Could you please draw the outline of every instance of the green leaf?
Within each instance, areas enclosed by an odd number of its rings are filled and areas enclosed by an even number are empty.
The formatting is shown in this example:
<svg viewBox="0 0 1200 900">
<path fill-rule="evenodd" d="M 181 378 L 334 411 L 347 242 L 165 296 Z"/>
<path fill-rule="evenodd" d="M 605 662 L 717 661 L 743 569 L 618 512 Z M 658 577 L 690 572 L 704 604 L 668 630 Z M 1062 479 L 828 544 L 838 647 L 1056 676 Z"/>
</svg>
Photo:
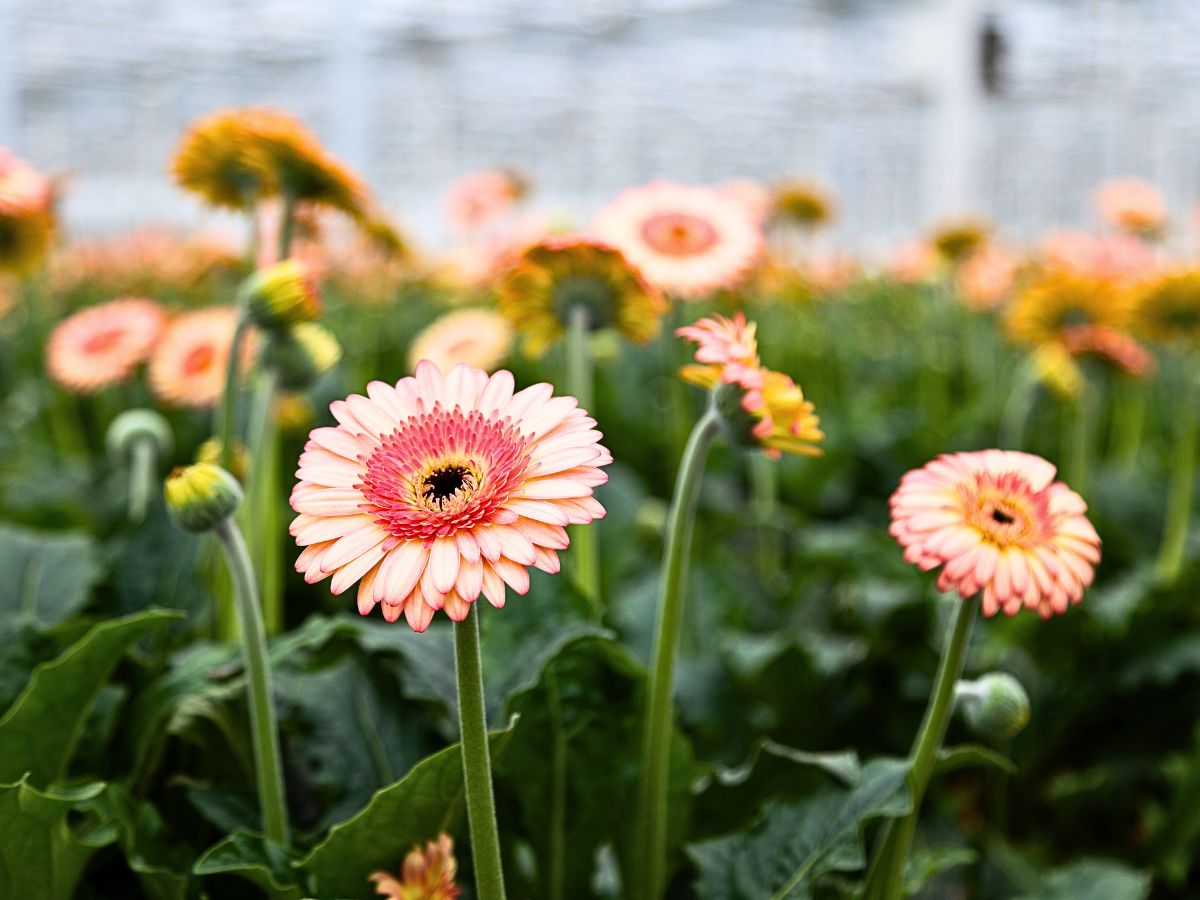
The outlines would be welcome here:
<svg viewBox="0 0 1200 900">
<path fill-rule="evenodd" d="M 996 769 L 1010 775 L 1016 774 L 1018 768 L 1011 760 L 999 752 L 980 744 L 968 743 L 945 748 L 939 751 L 934 772 L 941 774 L 961 769 L 979 767 Z"/>
<path fill-rule="evenodd" d="M 79 640 L 58 657 L 37 667 L 27 687 L 0 721 L 0 781 L 16 782 L 27 772 L 34 783 L 46 785 L 64 775 L 92 705 L 114 666 L 130 645 L 143 636 L 178 618 L 179 614 L 161 610 L 148 610 L 142 613 L 95 625 Z"/>
<path fill-rule="evenodd" d="M 1046 876 L 1041 889 L 1031 894 L 1024 895 L 1020 900 L 1080 900 L 1084 898 L 1102 898 L 1106 900 L 1143 900 L 1150 895 L 1151 881 L 1150 875 L 1112 860 L 1093 858 L 1085 858 L 1053 871 Z"/>
<path fill-rule="evenodd" d="M 464 807 L 461 748 L 455 743 L 421 761 L 400 780 L 376 793 L 366 807 L 350 819 L 333 827 L 326 838 L 297 865 L 311 877 L 316 895 L 343 898 L 370 898 L 373 890 L 367 879 L 371 872 L 382 869 L 394 871 L 414 844 L 430 840 L 440 832 L 457 833 Z M 494 762 L 502 756 L 514 729 L 511 724 L 505 730 L 490 733 L 490 751 Z"/>
<path fill-rule="evenodd" d="M 779 900 L 810 897 L 819 878 L 831 872 L 855 871 L 866 864 L 861 834 L 862 825 L 871 818 L 903 816 L 912 807 L 906 783 L 908 768 L 906 760 L 878 759 L 866 764 L 856 785 L 851 788 L 824 787 L 806 801 L 768 804 L 762 817 L 747 832 L 693 845 L 687 850 L 700 871 L 695 887 L 701 900 Z"/>
<path fill-rule="evenodd" d="M 94 541 L 83 532 L 39 532 L 5 524 L 0 526 L 0 570 L 6 574 L 0 582 L 0 611 L 4 616 L 33 622 L 46 627 L 58 624 L 75 614 L 86 604 L 91 590 L 102 574 Z"/>
<path fill-rule="evenodd" d="M 122 785 L 109 784 L 103 793 L 87 806 L 102 819 L 113 822 L 118 830 L 118 843 L 130 870 L 135 873 L 144 892 L 150 900 L 186 900 L 189 879 L 186 852 L 168 845 L 167 827 L 151 803 L 134 801 Z"/>
<path fill-rule="evenodd" d="M 116 839 L 112 830 L 80 835 L 69 826 L 68 817 L 79 805 L 95 798 L 104 790 L 104 784 L 98 782 L 75 788 L 41 791 L 29 785 L 26 777 L 12 784 L 0 784 L 0 897 L 28 900 L 70 900 L 84 866 L 97 848 Z"/>
<path fill-rule="evenodd" d="M 941 847 L 919 847 L 913 849 L 905 866 L 903 879 L 905 896 L 915 896 L 927 882 L 943 872 L 953 868 L 972 864 L 978 859 L 978 853 L 969 847 L 955 846 L 943 846 Z"/>
<path fill-rule="evenodd" d="M 199 876 L 234 875 L 244 878 L 261 888 L 274 900 L 299 900 L 305 893 L 296 882 L 298 873 L 294 867 L 296 855 L 260 835 L 238 830 L 207 851 L 197 862 L 193 870 Z"/>
</svg>

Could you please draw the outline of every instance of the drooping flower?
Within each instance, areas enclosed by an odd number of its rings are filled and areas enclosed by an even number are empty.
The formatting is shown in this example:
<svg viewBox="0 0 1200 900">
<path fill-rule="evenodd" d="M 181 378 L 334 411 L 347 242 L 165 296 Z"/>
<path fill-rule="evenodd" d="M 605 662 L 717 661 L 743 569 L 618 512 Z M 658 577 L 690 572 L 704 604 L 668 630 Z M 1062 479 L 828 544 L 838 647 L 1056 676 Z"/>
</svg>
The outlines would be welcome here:
<svg viewBox="0 0 1200 900">
<path fill-rule="evenodd" d="M 773 207 L 776 219 L 808 229 L 815 229 L 828 223 L 836 214 L 836 202 L 828 190 L 813 181 L 785 181 L 775 188 Z"/>
<path fill-rule="evenodd" d="M 0 147 L 0 271 L 26 272 L 43 258 L 53 236 L 54 226 L 53 204 L 54 192 L 51 181 L 3 147 Z"/>
<path fill-rule="evenodd" d="M 972 217 L 944 223 L 934 230 L 930 238 L 930 244 L 944 260 L 953 263 L 961 262 L 985 245 L 988 239 L 990 228 L 986 222 Z"/>
<path fill-rule="evenodd" d="M 1200 269 L 1185 269 L 1169 272 L 1141 286 L 1133 292 L 1132 311 L 1134 326 L 1137 331 L 1153 341 L 1194 347 L 1200 344 Z"/>
<path fill-rule="evenodd" d="M 444 211 L 447 221 L 460 232 L 471 233 L 487 228 L 505 215 L 526 195 L 528 188 L 526 181 L 514 172 L 506 170 L 486 170 L 465 175 L 452 185 L 445 198 Z"/>
<path fill-rule="evenodd" d="M 1085 588 L 1091 584 L 1100 555 L 1100 538 L 1086 516 L 1087 506 L 1080 496 L 1055 478 L 1056 467 L 1040 457 L 1016 451 L 987 450 L 978 452 L 947 454 L 921 468 L 907 472 L 890 500 L 892 515 L 890 532 L 905 549 L 905 560 L 925 571 L 943 567 L 936 584 L 941 591 L 956 590 L 965 601 L 982 591 L 982 610 L 988 617 L 1002 611 L 1011 616 L 1023 609 L 1036 610 L 1044 619 L 1080 602 Z"/>
<path fill-rule="evenodd" d="M 1154 185 L 1136 178 L 1112 180 L 1100 186 L 1096 193 L 1096 206 L 1103 220 L 1111 226 L 1138 236 L 1154 238 L 1161 235 L 1167 223 L 1168 214 L 1162 194 Z"/>
<path fill-rule="evenodd" d="M 800 387 L 787 375 L 762 367 L 758 357 L 754 323 L 748 323 L 739 311 L 732 320 L 719 316 L 704 318 L 692 325 L 677 329 L 676 334 L 697 344 L 696 364 L 681 367 L 680 378 L 712 392 L 727 435 L 738 446 L 763 448 L 771 458 L 777 458 L 784 452 L 817 457 L 823 453 L 817 445 L 824 437 L 812 403 L 806 400 Z"/>
<path fill-rule="evenodd" d="M 1005 247 L 995 244 L 988 244 L 967 258 L 957 271 L 957 282 L 958 294 L 969 307 L 978 311 L 994 310 L 1003 305 L 1012 294 L 1023 262 L 1021 255 Z"/>
<path fill-rule="evenodd" d="M 460 892 L 455 883 L 457 864 L 453 851 L 453 841 L 447 834 L 441 834 L 436 841 L 427 842 L 423 848 L 419 845 L 414 846 L 404 860 L 400 878 L 383 871 L 374 872 L 369 878 L 376 885 L 376 892 L 389 900 L 457 900 Z"/>
<path fill-rule="evenodd" d="M 1060 340 L 1064 348 L 1075 358 L 1092 358 L 1109 365 L 1119 373 L 1135 378 L 1146 378 L 1154 373 L 1156 366 L 1154 356 L 1125 331 L 1103 325 L 1077 325 L 1064 328 L 1060 335 Z"/>
<path fill-rule="evenodd" d="M 236 326 L 236 312 L 233 307 L 221 306 L 182 313 L 171 321 L 151 356 L 148 368 L 148 380 L 152 391 L 158 399 L 171 406 L 202 408 L 214 406 L 222 395 L 228 361 Z M 248 363 L 254 351 L 253 340 L 242 339 L 242 364 Z"/>
<path fill-rule="evenodd" d="M 412 369 L 422 359 L 429 359 L 444 372 L 461 363 L 487 371 L 493 370 L 509 356 L 513 342 L 513 328 L 506 317 L 492 310 L 476 308 L 453 311 L 439 318 L 416 336 L 410 348 L 409 358 Z"/>
<path fill-rule="evenodd" d="M 557 552 L 569 546 L 565 525 L 587 523 L 605 514 L 592 489 L 608 480 L 600 467 L 612 462 L 593 421 L 572 397 L 554 397 L 551 384 L 538 384 L 515 393 L 512 374 L 504 370 L 493 374 L 458 364 L 445 377 L 433 362 L 422 360 L 414 377 L 401 378 L 394 387 L 377 381 L 368 385 L 367 396 L 355 395 L 330 405 L 339 426 L 314 429 L 301 457 L 291 504 L 298 514 L 290 529 L 303 550 L 295 566 L 311 584 L 331 576 L 333 593 L 340 594 L 358 581 L 358 610 L 365 615 L 378 603 L 389 622 L 404 614 L 413 630 L 424 631 L 439 608 L 455 621 L 463 620 L 481 593 L 496 607 L 503 606 L 506 585 L 522 595 L 529 588 L 528 565 L 553 573 L 559 570 Z"/>
<path fill-rule="evenodd" d="M 589 237 L 578 235 L 566 235 L 546 239 L 528 248 L 500 280 L 497 290 L 501 310 L 524 336 L 526 350 L 532 355 L 538 356 L 565 334 L 573 311 L 578 307 L 586 315 L 589 327 L 594 330 L 612 327 L 634 343 L 645 343 L 657 335 L 667 304 L 659 292 L 649 286 L 619 250 Z"/>
<path fill-rule="evenodd" d="M 1033 345 L 1058 339 L 1065 328 L 1080 325 L 1098 325 L 1121 329 L 1129 320 L 1129 303 L 1125 294 L 1111 281 L 1060 270 L 1051 270 L 1031 279 L 1017 294 L 1008 310 L 1006 324 L 1010 335 L 1018 342 Z"/>
<path fill-rule="evenodd" d="M 624 192 L 598 214 L 593 227 L 596 236 L 618 248 L 653 286 L 685 298 L 698 298 L 713 291 L 735 287 L 749 274 L 761 257 L 763 246 L 762 226 L 749 216 L 743 206 L 714 188 L 682 185 L 660 181 Z"/>
<path fill-rule="evenodd" d="M 59 323 L 52 333 L 46 347 L 47 370 L 52 379 L 66 389 L 79 393 L 91 393 L 124 381 L 138 365 L 147 359 L 166 328 L 167 316 L 161 306 L 153 300 L 141 298 L 122 298 L 80 311 Z"/>
</svg>

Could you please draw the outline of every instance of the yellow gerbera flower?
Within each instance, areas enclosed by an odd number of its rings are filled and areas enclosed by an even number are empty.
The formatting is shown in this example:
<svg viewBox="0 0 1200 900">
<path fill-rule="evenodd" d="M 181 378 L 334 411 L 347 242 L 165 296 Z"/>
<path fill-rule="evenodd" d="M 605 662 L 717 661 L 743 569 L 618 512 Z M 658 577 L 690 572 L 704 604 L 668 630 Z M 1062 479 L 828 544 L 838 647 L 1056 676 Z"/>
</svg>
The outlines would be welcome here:
<svg viewBox="0 0 1200 900">
<path fill-rule="evenodd" d="M 1132 296 L 1132 316 L 1134 329 L 1149 339 L 1165 343 L 1178 343 L 1194 346 L 1200 343 L 1200 270 L 1191 269 L 1167 273 L 1135 289 Z"/>
<path fill-rule="evenodd" d="M 1128 301 L 1125 294 L 1111 281 L 1065 271 L 1051 271 L 1042 274 L 1026 285 L 1017 295 L 1010 307 L 1007 319 L 1007 331 L 1018 342 L 1036 346 L 1045 342 L 1059 339 L 1064 329 L 1081 325 L 1106 326 L 1119 329 L 1124 327 L 1129 316 Z"/>
<path fill-rule="evenodd" d="M 930 239 L 931 244 L 942 258 L 949 262 L 955 263 L 961 261 L 983 246 L 987 241 L 990 229 L 987 223 L 978 219 L 969 218 L 946 223 L 935 230 Z"/>
</svg>

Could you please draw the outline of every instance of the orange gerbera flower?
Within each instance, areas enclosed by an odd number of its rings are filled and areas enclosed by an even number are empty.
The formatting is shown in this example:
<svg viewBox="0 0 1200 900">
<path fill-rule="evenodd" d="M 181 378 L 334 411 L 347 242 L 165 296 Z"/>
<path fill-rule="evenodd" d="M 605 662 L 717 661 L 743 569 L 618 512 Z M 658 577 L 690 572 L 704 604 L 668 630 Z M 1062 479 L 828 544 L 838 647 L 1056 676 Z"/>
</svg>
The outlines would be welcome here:
<svg viewBox="0 0 1200 900">
<path fill-rule="evenodd" d="M 65 388 L 80 393 L 91 393 L 125 380 L 140 363 L 147 359 L 165 329 L 167 317 L 162 308 L 152 300 L 140 298 L 123 298 L 78 312 L 58 324 L 51 335 L 46 348 L 47 369 L 51 377 Z"/>
<path fill-rule="evenodd" d="M 204 408 L 214 406 L 222 395 L 228 361 L 236 326 L 236 312 L 233 307 L 222 306 L 183 313 L 171 321 L 150 359 L 147 378 L 153 393 L 166 404 L 173 406 Z M 242 342 L 242 364 L 248 363 L 253 351 L 253 341 L 244 338 Z"/>
<path fill-rule="evenodd" d="M 1154 185 L 1136 178 L 1111 180 L 1100 186 L 1096 194 L 1096 205 L 1104 221 L 1112 226 L 1139 236 L 1155 237 L 1161 234 L 1167 224 L 1168 216 L 1165 202 L 1161 193 Z"/>
<path fill-rule="evenodd" d="M 956 590 L 965 601 L 982 591 L 982 610 L 988 617 L 1002 611 L 1011 616 L 1026 607 L 1046 618 L 1080 602 L 1084 589 L 1091 584 L 1100 555 L 1100 538 L 1087 518 L 1085 501 L 1063 483 L 1054 481 L 1056 467 L 1040 457 L 1021 452 L 989 450 L 979 452 L 947 454 L 921 468 L 907 472 L 890 500 L 892 515 L 891 533 L 905 549 L 905 559 L 925 571 L 943 567 L 936 584 L 941 591 Z"/>
<path fill-rule="evenodd" d="M 401 875 L 399 879 L 389 873 L 381 871 L 373 873 L 369 878 L 376 885 L 376 892 L 389 900 L 456 900 L 461 892 L 455 883 L 457 864 L 453 852 L 453 841 L 447 834 L 441 834 L 436 841 L 427 842 L 424 847 L 414 846 L 404 861 Z"/>
<path fill-rule="evenodd" d="M 448 371 L 455 365 L 462 363 L 488 371 L 497 367 L 509 356 L 513 342 L 513 329 L 507 318 L 497 312 L 486 309 L 464 309 L 449 313 L 433 323 L 415 337 L 409 355 L 413 369 L 421 359 L 429 359 L 443 371 Z"/>
</svg>

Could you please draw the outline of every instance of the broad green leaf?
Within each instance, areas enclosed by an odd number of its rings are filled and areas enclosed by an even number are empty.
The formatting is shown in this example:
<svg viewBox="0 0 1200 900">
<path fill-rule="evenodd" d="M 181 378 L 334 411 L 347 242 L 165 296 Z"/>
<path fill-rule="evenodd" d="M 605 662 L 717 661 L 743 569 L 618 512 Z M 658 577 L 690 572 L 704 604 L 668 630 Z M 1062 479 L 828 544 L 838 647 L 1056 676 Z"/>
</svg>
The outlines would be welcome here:
<svg viewBox="0 0 1200 900">
<path fill-rule="evenodd" d="M 944 748 L 939 751 L 935 769 L 935 773 L 944 773 L 966 768 L 984 767 L 996 769 L 1010 775 L 1016 774 L 1017 768 L 1015 764 L 1001 753 L 983 745 L 970 743 Z"/>
<path fill-rule="evenodd" d="M 232 834 L 207 851 L 197 862 L 193 870 L 197 876 L 234 875 L 248 880 L 264 890 L 272 900 L 298 900 L 306 894 L 296 882 L 299 872 L 294 868 L 295 854 L 257 834 L 239 831 Z"/>
<path fill-rule="evenodd" d="M 1081 900 L 1086 897 L 1107 900 L 1144 900 L 1150 895 L 1151 879 L 1149 874 L 1112 860 L 1092 858 L 1082 859 L 1046 874 L 1041 890 L 1025 895 L 1019 900 Z"/>
<path fill-rule="evenodd" d="M 41 532 L 0 524 L 0 570 L 6 574 L 0 581 L 0 611 L 4 616 L 36 623 L 44 627 L 58 624 L 78 612 L 87 602 L 91 589 L 102 575 L 94 540 L 83 532 Z"/>
<path fill-rule="evenodd" d="M 413 845 L 430 840 L 443 831 L 459 837 L 465 836 L 459 827 L 463 819 L 464 805 L 461 749 L 457 743 L 419 762 L 400 780 L 376 793 L 366 807 L 350 819 L 333 827 L 328 836 L 297 864 L 312 880 L 312 887 L 318 897 L 370 898 L 374 892 L 367 879 L 370 873 L 381 869 L 395 871 Z M 500 759 L 514 730 L 511 724 L 506 730 L 490 733 L 490 751 L 494 762 Z"/>
<path fill-rule="evenodd" d="M 72 789 L 39 790 L 30 785 L 27 778 L 20 778 L 15 784 L 0 784 L 0 897 L 24 900 L 70 900 L 84 866 L 97 848 L 115 839 L 114 831 L 96 832 L 87 837 L 71 829 L 67 818 L 80 805 L 97 797 L 105 788 L 98 782 Z"/>
<path fill-rule="evenodd" d="M 906 863 L 903 878 L 905 896 L 915 896 L 929 880 L 950 869 L 975 863 L 979 854 L 969 847 L 955 846 L 943 846 L 941 847 L 919 847 L 913 849 Z"/>
<path fill-rule="evenodd" d="M 14 782 L 27 773 L 33 783 L 46 785 L 64 775 L 93 702 L 103 687 L 112 669 L 131 644 L 143 636 L 178 618 L 179 614 L 162 610 L 148 610 L 142 613 L 95 625 L 79 640 L 58 657 L 37 667 L 27 687 L 0 721 L 0 780 Z"/>
<path fill-rule="evenodd" d="M 169 845 L 167 826 L 155 808 L 149 802 L 133 800 L 126 789 L 119 785 L 109 784 L 103 793 L 87 805 L 99 818 L 113 822 L 117 829 L 119 846 L 129 868 L 136 876 L 144 892 L 150 900 L 186 900 L 189 882 L 187 852 Z"/>
<path fill-rule="evenodd" d="M 700 871 L 695 890 L 702 900 L 779 900 L 811 897 L 815 884 L 824 874 L 853 871 L 866 864 L 861 832 L 864 823 L 873 818 L 902 816 L 912 807 L 906 784 L 908 765 L 902 760 L 879 759 L 868 762 L 854 788 L 824 787 L 806 801 L 768 804 L 762 817 L 746 832 L 693 845 L 687 850 Z"/>
</svg>

